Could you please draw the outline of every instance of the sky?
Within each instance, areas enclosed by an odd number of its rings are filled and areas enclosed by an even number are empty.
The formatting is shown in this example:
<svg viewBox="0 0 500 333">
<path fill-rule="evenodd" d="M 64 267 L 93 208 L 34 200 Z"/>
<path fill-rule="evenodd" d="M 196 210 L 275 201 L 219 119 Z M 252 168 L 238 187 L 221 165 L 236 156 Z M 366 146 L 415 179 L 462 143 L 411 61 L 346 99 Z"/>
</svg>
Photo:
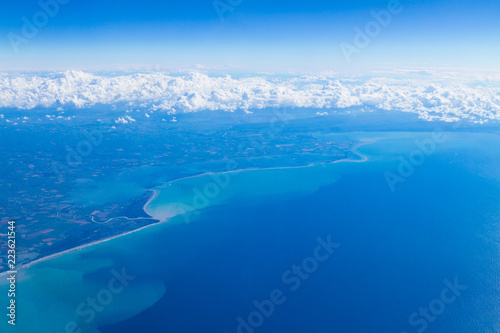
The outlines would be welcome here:
<svg viewBox="0 0 500 333">
<path fill-rule="evenodd" d="M 0 15 L 0 70 L 38 71 L 71 69 L 88 70 L 122 70 L 138 68 L 153 69 L 198 68 L 218 71 L 265 72 L 343 72 L 373 70 L 384 68 L 425 68 L 500 69 L 500 1 L 496 0 L 434 0 L 420 1 L 414 0 L 366 1 L 344 0 L 273 1 L 267 0 L 184 0 L 180 1 L 80 0 L 18 0 L 3 3 Z"/>
</svg>

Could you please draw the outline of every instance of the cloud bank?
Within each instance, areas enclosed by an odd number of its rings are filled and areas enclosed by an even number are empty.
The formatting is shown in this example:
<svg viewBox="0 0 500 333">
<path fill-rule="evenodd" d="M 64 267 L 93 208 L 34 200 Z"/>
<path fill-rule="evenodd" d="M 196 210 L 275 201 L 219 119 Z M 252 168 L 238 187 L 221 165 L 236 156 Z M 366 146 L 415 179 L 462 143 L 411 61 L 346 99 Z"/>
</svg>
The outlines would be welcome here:
<svg viewBox="0 0 500 333">
<path fill-rule="evenodd" d="M 229 76 L 215 77 L 196 72 L 181 76 L 173 76 L 161 73 L 110 75 L 101 75 L 77 71 L 68 71 L 63 73 L 35 74 L 22 74 L 6 73 L 0 74 L 0 108 L 34 109 L 40 107 L 65 107 L 90 108 L 97 104 L 113 105 L 124 103 L 151 108 L 153 110 L 163 110 L 171 114 L 209 110 L 222 110 L 226 111 L 260 109 L 270 107 L 293 107 L 323 109 L 343 109 L 351 107 L 370 107 L 376 109 L 418 113 L 423 118 L 431 120 L 435 119 L 454 120 L 465 118 L 480 122 L 500 119 L 500 87 L 488 87 L 479 81 L 467 82 L 463 80 L 411 78 L 393 78 L 383 77 L 361 78 L 326 76 L 306 76 L 281 78 L 261 76 L 234 78 Z"/>
</svg>

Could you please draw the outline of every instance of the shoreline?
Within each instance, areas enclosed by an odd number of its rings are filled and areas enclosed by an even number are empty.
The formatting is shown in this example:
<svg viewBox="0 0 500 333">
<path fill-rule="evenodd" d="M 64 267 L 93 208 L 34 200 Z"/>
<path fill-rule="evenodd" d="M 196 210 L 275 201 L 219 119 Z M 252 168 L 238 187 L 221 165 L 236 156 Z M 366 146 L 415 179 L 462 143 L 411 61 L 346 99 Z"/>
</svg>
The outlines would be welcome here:
<svg viewBox="0 0 500 333">
<path fill-rule="evenodd" d="M 26 269 L 34 265 L 50 259 L 54 259 L 65 254 L 73 253 L 78 252 L 86 248 L 115 239 L 116 238 L 128 235 L 137 232 L 146 228 L 158 225 L 168 221 L 159 222 L 150 224 L 124 233 L 119 234 L 106 238 L 98 240 L 69 249 L 49 255 L 35 260 L 25 264 L 23 264 L 16 268 L 16 271 L 19 271 L 23 269 Z M 0 273 L 0 277 L 8 274 L 8 270 Z"/>
<path fill-rule="evenodd" d="M 144 212 L 153 218 L 152 214 L 150 214 L 147 210 L 147 206 L 159 195 L 160 191 L 155 189 L 152 189 L 153 194 L 147 201 L 143 206 L 142 208 Z"/>
<path fill-rule="evenodd" d="M 205 172 L 194 175 L 184 177 L 176 179 L 169 181 L 164 184 L 157 187 L 157 189 L 169 186 L 173 183 L 183 180 L 194 178 L 219 174 L 237 173 L 247 171 L 271 170 L 290 169 L 312 167 L 323 164 L 333 164 L 341 162 L 362 162 L 367 161 L 368 157 L 358 152 L 358 148 L 367 144 L 373 143 L 377 141 L 377 139 L 365 139 L 360 141 L 349 150 L 360 157 L 359 161 L 351 158 L 344 158 L 330 162 L 311 163 L 306 165 L 292 166 L 271 167 L 267 168 L 250 168 L 230 170 L 218 172 Z M 148 200 L 144 206 L 148 205 L 152 200 Z M 158 190 L 150 190 L 155 192 Z"/>
<path fill-rule="evenodd" d="M 159 189 L 169 186 L 169 184 L 182 180 L 218 174 L 234 173 L 248 171 L 287 169 L 304 168 L 312 167 L 323 164 L 333 164 L 341 162 L 364 162 L 368 160 L 368 157 L 360 153 L 357 149 L 364 145 L 378 141 L 375 138 L 370 140 L 362 140 L 349 150 L 361 158 L 358 160 L 351 158 L 345 158 L 331 162 L 325 163 L 313 163 L 302 166 L 279 167 L 265 168 L 254 168 L 231 170 L 219 172 L 207 172 L 177 179 L 168 182 L 154 189 L 150 189 L 153 193 L 146 203 L 142 207 L 143 211 L 154 219 L 152 215 L 147 211 L 147 207 L 153 200 L 157 198 L 160 193 Z M 16 270 L 21 270 L 30 268 L 32 266 L 50 259 L 54 259 L 65 254 L 77 252 L 89 247 L 112 240 L 116 238 L 125 236 L 153 226 L 159 225 L 168 222 L 168 219 L 165 220 L 149 224 L 133 230 L 106 238 L 98 240 L 59 252 L 40 258 L 25 264 L 20 265 Z M 0 277 L 8 274 L 8 270 L 0 273 Z M 118 217 L 122 219 L 127 217 Z"/>
<path fill-rule="evenodd" d="M 147 212 L 146 208 L 149 203 L 156 198 L 156 197 L 159 193 L 159 191 L 158 190 L 154 190 L 152 189 L 147 191 L 152 191 L 153 193 L 147 201 L 142 207 L 142 210 L 150 217 L 144 217 L 130 218 L 126 216 L 122 216 L 112 217 L 103 222 L 101 222 L 95 221 L 94 216 L 91 216 L 91 221 L 98 224 L 103 224 L 107 223 L 112 220 L 117 219 L 126 219 L 130 221 L 139 220 L 141 219 L 146 220 L 156 220 L 151 214 Z"/>
</svg>

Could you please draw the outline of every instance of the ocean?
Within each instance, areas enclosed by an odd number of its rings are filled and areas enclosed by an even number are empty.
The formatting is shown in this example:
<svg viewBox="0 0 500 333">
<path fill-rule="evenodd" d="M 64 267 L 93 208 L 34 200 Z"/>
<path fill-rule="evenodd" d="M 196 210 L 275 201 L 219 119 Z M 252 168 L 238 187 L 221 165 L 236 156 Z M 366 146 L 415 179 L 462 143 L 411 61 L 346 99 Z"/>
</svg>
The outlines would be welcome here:
<svg viewBox="0 0 500 333">
<path fill-rule="evenodd" d="M 351 160 L 293 168 L 235 171 L 225 174 L 209 174 L 170 182 L 157 189 L 157 195 L 146 207 L 151 214 L 170 220 L 133 233 L 36 263 L 18 275 L 18 324 L 15 331 L 2 320 L 1 332 L 88 332 L 115 333 L 128 332 L 215 333 L 292 332 L 303 333 L 368 332 L 372 333 L 433 332 L 500 332 L 500 136 L 483 133 L 456 133 L 354 132 L 331 135 L 333 139 L 354 139 L 363 143 L 357 147 L 358 155 Z M 5 294 L 8 288 L 2 275 L 0 293 Z"/>
</svg>

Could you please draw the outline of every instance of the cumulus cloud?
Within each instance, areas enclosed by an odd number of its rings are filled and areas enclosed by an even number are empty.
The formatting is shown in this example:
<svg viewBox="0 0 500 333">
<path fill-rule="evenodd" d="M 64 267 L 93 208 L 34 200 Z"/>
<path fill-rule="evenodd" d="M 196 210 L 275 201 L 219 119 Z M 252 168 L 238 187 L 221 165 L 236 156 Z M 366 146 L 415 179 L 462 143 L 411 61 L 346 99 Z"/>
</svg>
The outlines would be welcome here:
<svg viewBox="0 0 500 333">
<path fill-rule="evenodd" d="M 500 119 L 500 87 L 489 87 L 477 81 L 454 80 L 449 78 L 439 80 L 419 77 L 403 78 L 374 77 L 368 79 L 362 78 L 326 76 L 321 75 L 280 78 L 259 76 L 240 78 L 236 79 L 229 76 L 215 77 L 196 72 L 183 76 L 173 76 L 161 73 L 118 75 L 100 75 L 78 71 L 68 71 L 63 73 L 53 73 L 48 75 L 28 74 L 0 74 L 0 107 L 11 107 L 23 109 L 32 109 L 38 107 L 66 107 L 89 108 L 97 104 L 102 104 L 114 106 L 121 104 L 132 105 L 165 111 L 170 115 L 205 110 L 222 110 L 226 111 L 258 109 L 270 107 L 294 107 L 324 109 L 340 109 L 352 107 L 368 107 L 385 110 L 394 110 L 418 113 L 422 118 L 451 120 L 459 118 L 466 118 L 476 121 L 485 121 L 491 119 Z M 136 121 L 130 117 L 116 119 L 117 123 Z"/>
<path fill-rule="evenodd" d="M 120 117 L 114 121 L 116 122 L 114 123 L 126 124 L 130 123 L 125 119 L 126 118 Z"/>
</svg>

